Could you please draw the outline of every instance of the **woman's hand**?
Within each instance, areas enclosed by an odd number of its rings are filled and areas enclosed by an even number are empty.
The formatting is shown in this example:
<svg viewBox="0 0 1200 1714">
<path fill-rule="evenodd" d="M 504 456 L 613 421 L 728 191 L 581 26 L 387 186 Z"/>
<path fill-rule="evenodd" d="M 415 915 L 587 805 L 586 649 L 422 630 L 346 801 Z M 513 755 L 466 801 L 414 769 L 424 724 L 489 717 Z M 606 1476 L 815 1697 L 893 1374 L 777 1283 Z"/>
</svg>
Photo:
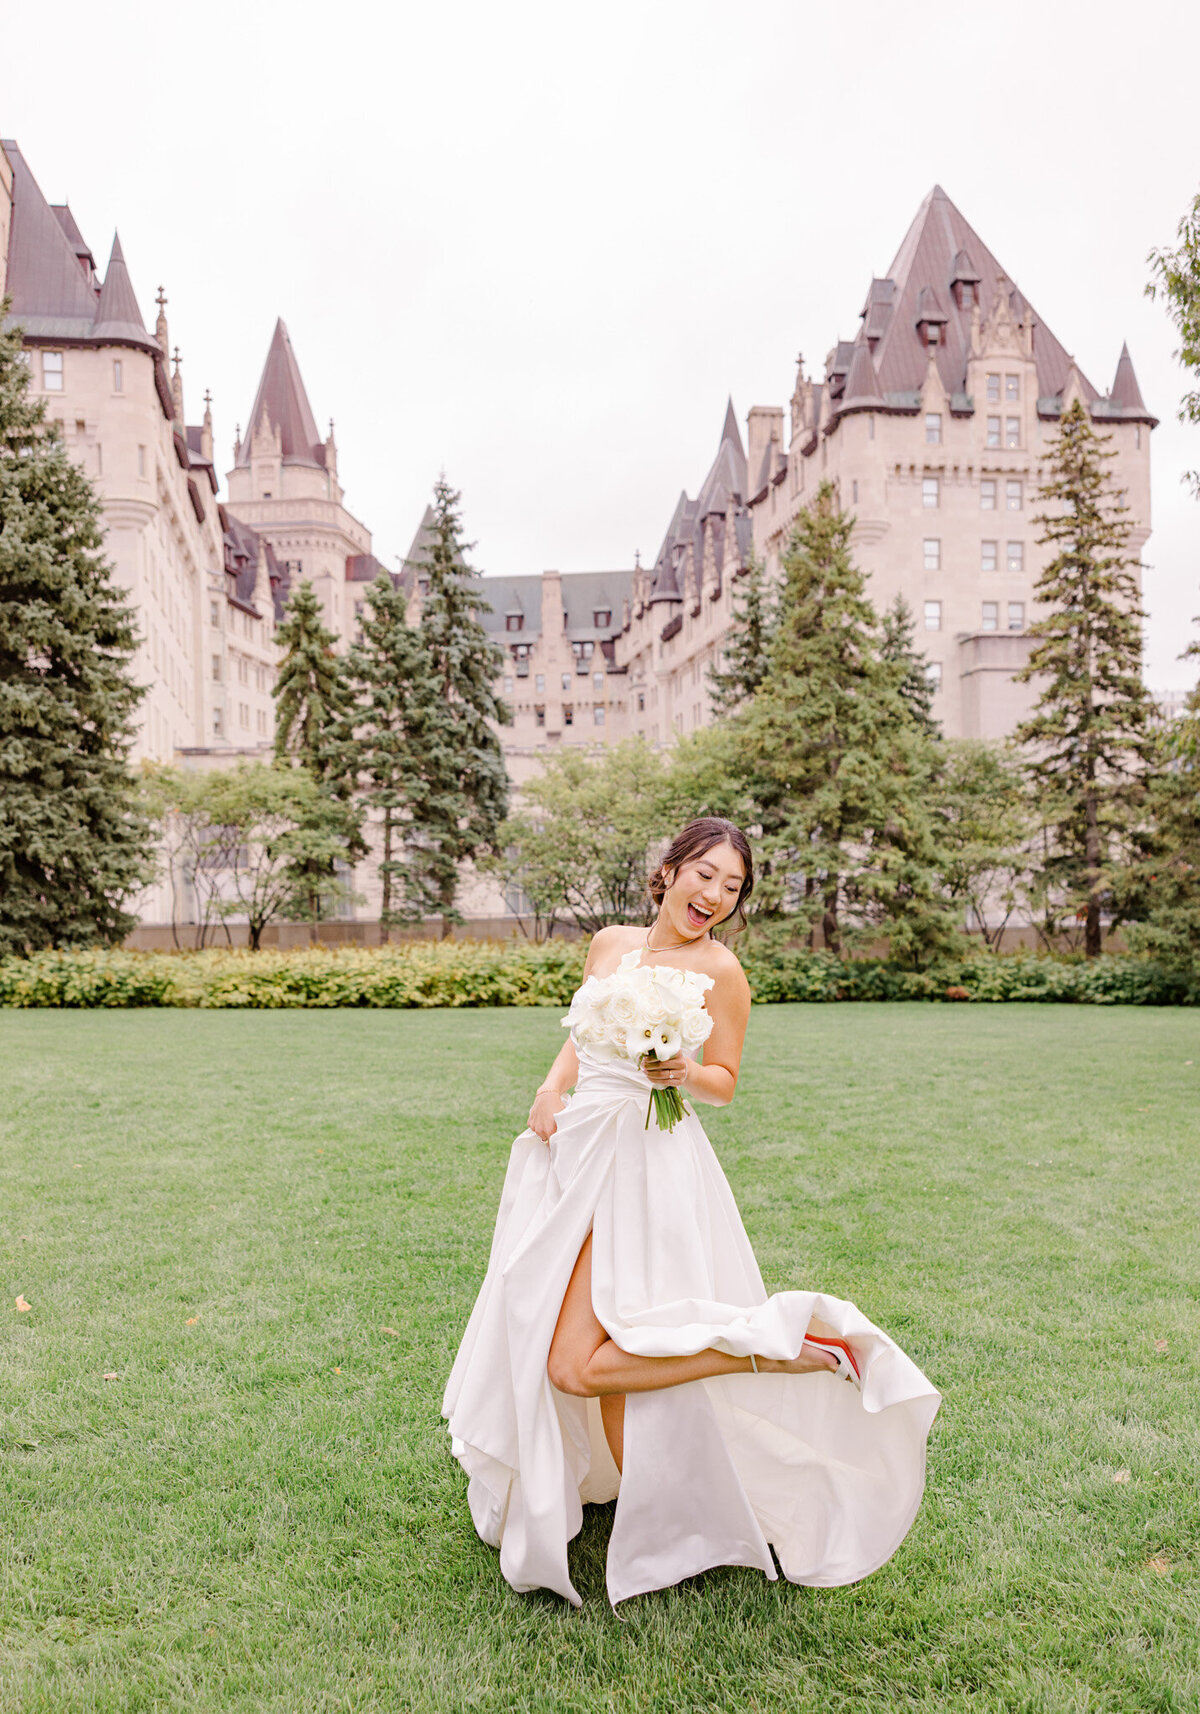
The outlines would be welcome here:
<svg viewBox="0 0 1200 1714">
<path fill-rule="evenodd" d="M 556 1130 L 556 1115 L 562 1111 L 566 1104 L 565 1098 L 554 1090 L 540 1090 L 529 1112 L 528 1127 L 547 1144 Z"/>
<path fill-rule="evenodd" d="M 649 1054 L 643 1061 L 643 1069 L 654 1086 L 659 1088 L 678 1087 L 681 1093 L 686 1093 L 686 1077 L 693 1063 L 681 1054 L 668 1059 L 658 1060 Z"/>
</svg>

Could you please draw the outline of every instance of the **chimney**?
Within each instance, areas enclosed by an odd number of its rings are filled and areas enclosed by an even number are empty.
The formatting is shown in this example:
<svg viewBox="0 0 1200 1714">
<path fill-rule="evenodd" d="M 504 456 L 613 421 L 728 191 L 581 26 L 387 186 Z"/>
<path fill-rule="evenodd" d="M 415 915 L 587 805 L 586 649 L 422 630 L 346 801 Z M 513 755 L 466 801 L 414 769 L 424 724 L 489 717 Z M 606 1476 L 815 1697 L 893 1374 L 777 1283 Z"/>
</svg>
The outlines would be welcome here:
<svg viewBox="0 0 1200 1714">
<path fill-rule="evenodd" d="M 782 407 L 766 407 L 756 406 L 751 408 L 748 418 L 747 466 L 750 497 L 756 495 L 761 485 L 760 478 L 764 457 L 768 446 L 773 443 L 782 449 L 784 412 Z"/>
</svg>

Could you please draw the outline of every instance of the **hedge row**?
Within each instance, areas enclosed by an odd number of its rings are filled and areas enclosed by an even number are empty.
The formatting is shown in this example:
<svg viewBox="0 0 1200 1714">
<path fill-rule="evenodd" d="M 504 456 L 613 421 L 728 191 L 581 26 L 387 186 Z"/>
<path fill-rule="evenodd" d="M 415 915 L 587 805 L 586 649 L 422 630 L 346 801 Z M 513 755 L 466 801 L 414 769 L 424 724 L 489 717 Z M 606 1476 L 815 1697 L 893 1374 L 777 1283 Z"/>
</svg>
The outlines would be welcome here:
<svg viewBox="0 0 1200 1714">
<path fill-rule="evenodd" d="M 538 947 L 520 943 L 453 941 L 408 943 L 386 948 L 309 949 L 283 952 L 206 951 L 176 954 L 113 950 L 39 953 L 27 959 L 0 959 L 0 1007 L 186 1007 L 229 1008 L 566 1006 L 581 977 L 585 948 L 581 943 L 552 942 Z M 1154 1005 L 1200 1004 L 1200 975 L 1174 974 L 1135 956 L 1106 956 L 1092 963 L 1021 953 L 999 957 L 976 955 L 916 974 L 876 961 L 843 962 L 831 956 L 797 951 L 769 952 L 746 943 L 741 953 L 756 1001 L 920 1000 L 935 1001 L 1030 1001 Z"/>
</svg>

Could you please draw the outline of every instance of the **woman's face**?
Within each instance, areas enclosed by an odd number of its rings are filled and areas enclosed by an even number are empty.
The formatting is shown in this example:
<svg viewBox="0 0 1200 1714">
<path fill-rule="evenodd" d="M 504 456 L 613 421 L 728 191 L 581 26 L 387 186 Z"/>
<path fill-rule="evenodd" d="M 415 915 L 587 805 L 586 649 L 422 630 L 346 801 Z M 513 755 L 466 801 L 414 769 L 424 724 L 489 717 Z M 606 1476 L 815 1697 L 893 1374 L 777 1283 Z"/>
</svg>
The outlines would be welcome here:
<svg viewBox="0 0 1200 1714">
<path fill-rule="evenodd" d="M 667 870 L 662 871 L 669 887 L 661 905 L 661 914 L 666 915 L 680 939 L 697 939 L 727 917 L 735 908 L 745 876 L 744 861 L 731 844 L 725 841 L 684 862 L 673 875 Z"/>
</svg>

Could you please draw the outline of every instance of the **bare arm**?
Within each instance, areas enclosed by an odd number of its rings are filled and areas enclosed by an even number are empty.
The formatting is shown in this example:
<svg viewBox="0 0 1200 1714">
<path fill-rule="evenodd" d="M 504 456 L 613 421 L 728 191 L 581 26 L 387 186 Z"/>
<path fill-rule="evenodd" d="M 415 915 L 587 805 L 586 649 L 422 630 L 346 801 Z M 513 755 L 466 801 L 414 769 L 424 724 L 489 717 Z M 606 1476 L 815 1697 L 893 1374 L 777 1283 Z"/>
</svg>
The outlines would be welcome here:
<svg viewBox="0 0 1200 1714">
<path fill-rule="evenodd" d="M 554 1132 L 556 1116 L 563 1108 L 567 1091 L 573 1088 L 578 1078 L 578 1057 L 573 1041 L 568 1036 L 537 1093 L 529 1114 L 528 1127 L 547 1143 Z M 584 980 L 591 974 L 599 954 L 603 953 L 607 930 L 601 930 L 592 939 L 585 963 Z"/>
<path fill-rule="evenodd" d="M 663 1087 L 673 1082 L 680 1069 L 684 1070 L 683 1091 L 694 1100 L 717 1106 L 728 1105 L 734 1097 L 751 1005 L 750 990 L 744 974 L 734 960 L 718 975 L 706 1001 L 706 1008 L 715 1023 L 703 1050 L 703 1065 L 680 1056 L 659 1062 L 647 1058 L 643 1068 L 653 1084 Z"/>
</svg>

